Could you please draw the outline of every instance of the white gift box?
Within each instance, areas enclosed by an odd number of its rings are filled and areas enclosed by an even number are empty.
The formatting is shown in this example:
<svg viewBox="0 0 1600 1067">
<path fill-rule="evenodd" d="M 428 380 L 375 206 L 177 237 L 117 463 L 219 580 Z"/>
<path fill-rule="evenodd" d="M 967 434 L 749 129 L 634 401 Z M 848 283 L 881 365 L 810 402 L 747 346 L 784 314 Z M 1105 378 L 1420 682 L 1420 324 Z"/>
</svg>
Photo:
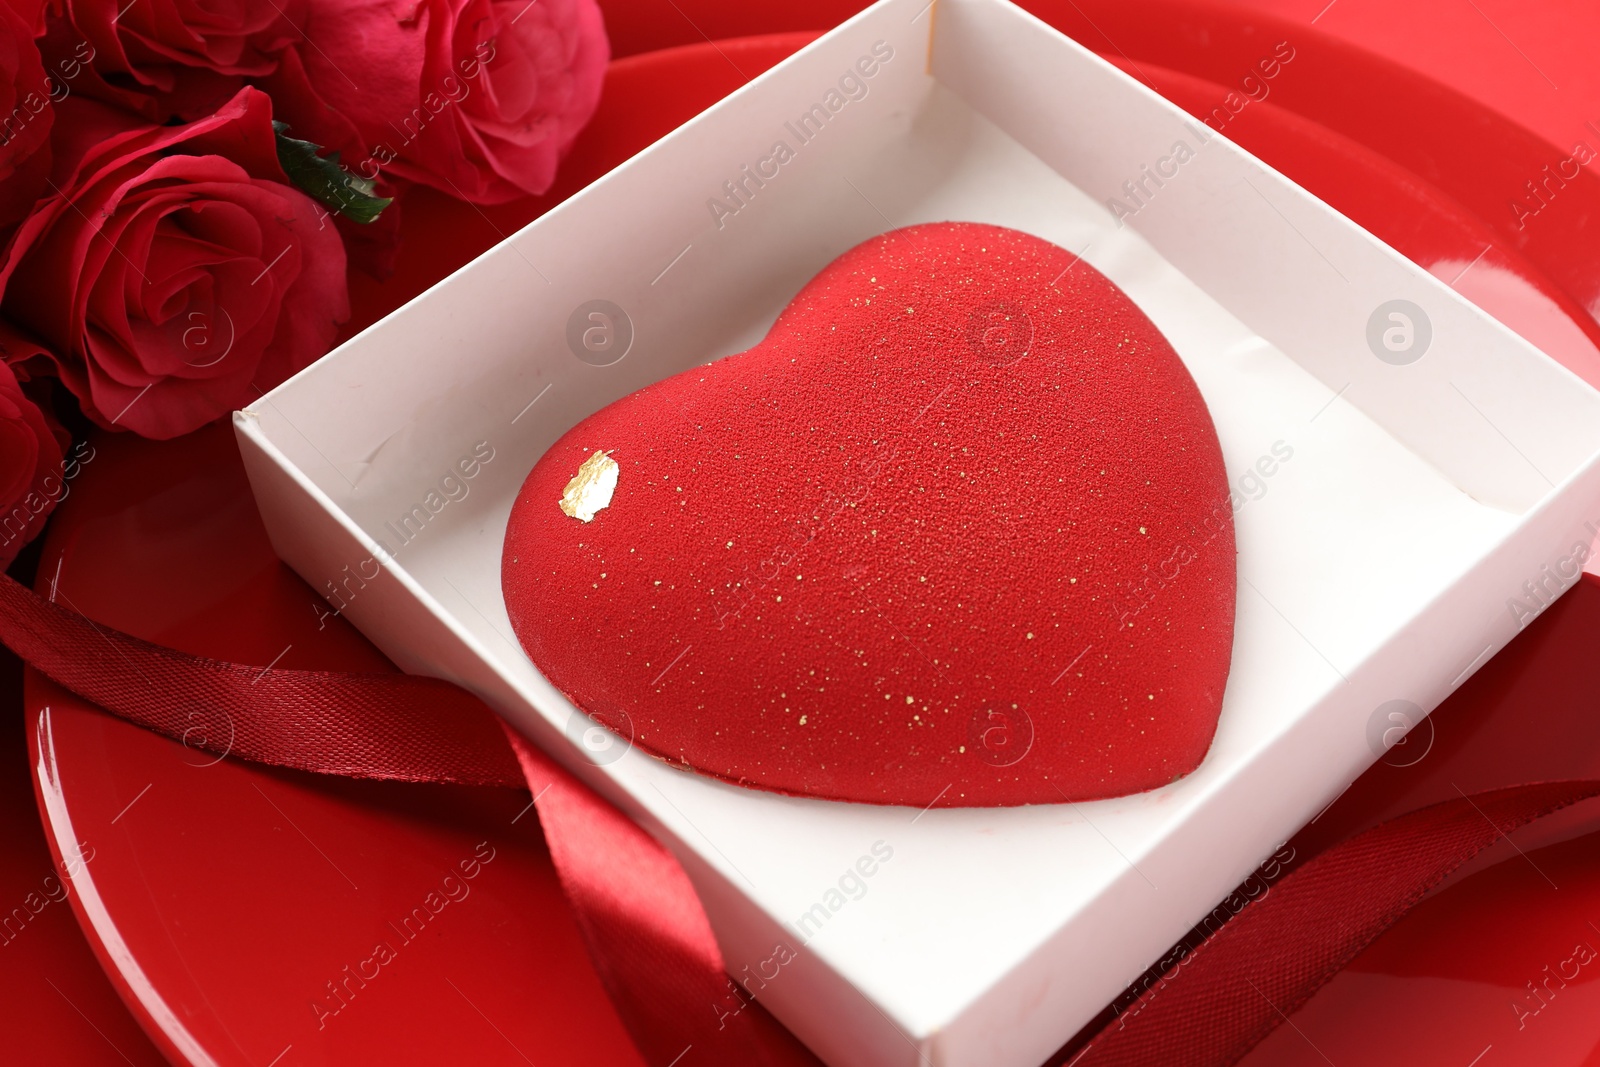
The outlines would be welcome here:
<svg viewBox="0 0 1600 1067">
<path fill-rule="evenodd" d="M 1070 1037 L 1397 738 L 1395 708 L 1432 709 L 1576 577 L 1600 513 L 1600 394 L 1335 211 L 1072 41 L 1002 0 L 883 0 L 667 137 L 236 415 L 239 443 L 276 552 L 403 668 L 464 684 L 645 826 L 678 854 L 698 888 L 732 973 L 830 1065 L 1034 1065 Z M 1119 284 L 1170 338 L 1211 406 L 1233 487 L 1240 585 L 1232 671 L 1213 749 L 1197 772 L 1159 791 L 1092 803 L 962 810 L 862 806 L 768 795 L 675 770 L 594 729 L 537 671 L 513 638 L 498 582 L 501 544 L 513 496 L 539 455 L 576 421 L 642 385 L 754 344 L 803 282 L 848 247 L 889 228 L 938 220 L 982 221 L 1026 230 L 1071 250 Z"/>
</svg>

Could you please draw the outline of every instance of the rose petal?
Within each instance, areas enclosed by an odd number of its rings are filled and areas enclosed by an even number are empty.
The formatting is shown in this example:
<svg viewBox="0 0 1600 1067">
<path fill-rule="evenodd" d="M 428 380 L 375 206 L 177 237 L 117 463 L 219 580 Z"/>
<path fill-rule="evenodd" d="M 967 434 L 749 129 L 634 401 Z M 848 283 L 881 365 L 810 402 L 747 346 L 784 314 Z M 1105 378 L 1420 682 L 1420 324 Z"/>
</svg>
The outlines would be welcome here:
<svg viewBox="0 0 1600 1067">
<path fill-rule="evenodd" d="M 348 311 L 344 253 L 337 231 L 313 201 L 285 183 L 273 149 L 269 101 L 259 90 L 244 89 L 216 114 L 183 126 L 157 127 L 119 116 L 90 101 L 73 106 L 99 138 L 69 137 L 57 169 L 66 184 L 23 221 L 0 269 L 4 311 L 48 340 L 60 377 L 93 421 L 159 438 L 185 433 L 251 399 L 251 382 L 265 389 L 326 351 Z"/>
<path fill-rule="evenodd" d="M 19 551 L 41 531 L 45 522 L 64 492 L 62 463 L 65 432 L 25 393 L 7 360 L 24 359 L 43 353 L 37 346 L 22 339 L 13 329 L 0 323 L 0 352 L 6 359 L 0 362 L 0 568 L 8 567 Z"/>
</svg>

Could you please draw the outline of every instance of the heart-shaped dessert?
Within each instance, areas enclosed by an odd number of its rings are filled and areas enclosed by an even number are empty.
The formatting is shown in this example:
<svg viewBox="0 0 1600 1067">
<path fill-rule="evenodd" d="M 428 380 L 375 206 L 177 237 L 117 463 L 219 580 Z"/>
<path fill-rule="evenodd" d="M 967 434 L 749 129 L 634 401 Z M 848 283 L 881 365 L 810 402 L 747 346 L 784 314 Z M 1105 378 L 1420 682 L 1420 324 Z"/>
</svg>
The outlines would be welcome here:
<svg viewBox="0 0 1600 1067">
<path fill-rule="evenodd" d="M 975 224 L 929 224 L 887 233 L 842 254 L 800 292 L 755 349 L 671 377 L 623 398 L 577 424 L 538 461 L 515 502 L 504 547 L 503 585 L 510 618 L 533 663 L 582 710 L 659 758 L 748 787 L 850 801 L 924 806 L 993 806 L 1110 797 L 1159 787 L 1195 769 L 1211 744 L 1229 668 L 1235 603 L 1235 549 L 1226 475 L 1216 434 L 1200 392 L 1164 336 L 1116 286 L 1068 251 L 1022 232 Z"/>
</svg>

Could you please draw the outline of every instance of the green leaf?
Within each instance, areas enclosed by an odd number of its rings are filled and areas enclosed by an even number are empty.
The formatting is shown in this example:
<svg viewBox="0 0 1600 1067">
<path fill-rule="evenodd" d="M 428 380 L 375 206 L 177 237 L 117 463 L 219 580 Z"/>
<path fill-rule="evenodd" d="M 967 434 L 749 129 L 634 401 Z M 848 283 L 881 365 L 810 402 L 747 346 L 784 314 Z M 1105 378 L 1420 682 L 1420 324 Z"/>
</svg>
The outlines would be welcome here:
<svg viewBox="0 0 1600 1067">
<path fill-rule="evenodd" d="M 320 202 L 357 223 L 368 224 L 375 220 L 393 199 L 375 196 L 375 181 L 356 175 L 340 165 L 338 151 L 325 157 L 318 154 L 321 145 L 287 136 L 288 124 L 273 120 L 277 157 L 293 184 Z"/>
</svg>

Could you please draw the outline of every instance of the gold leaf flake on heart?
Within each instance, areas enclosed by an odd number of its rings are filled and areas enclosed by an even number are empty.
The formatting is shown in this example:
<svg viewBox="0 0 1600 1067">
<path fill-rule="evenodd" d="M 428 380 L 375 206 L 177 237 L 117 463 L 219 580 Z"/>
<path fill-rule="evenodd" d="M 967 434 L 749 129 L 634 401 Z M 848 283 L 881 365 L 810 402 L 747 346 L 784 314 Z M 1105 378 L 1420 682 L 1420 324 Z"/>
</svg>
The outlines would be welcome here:
<svg viewBox="0 0 1600 1067">
<path fill-rule="evenodd" d="M 619 465 L 603 451 L 596 451 L 581 464 L 575 476 L 567 483 L 559 503 L 562 513 L 586 523 L 592 521 L 596 513 L 610 505 L 619 479 Z"/>
</svg>

